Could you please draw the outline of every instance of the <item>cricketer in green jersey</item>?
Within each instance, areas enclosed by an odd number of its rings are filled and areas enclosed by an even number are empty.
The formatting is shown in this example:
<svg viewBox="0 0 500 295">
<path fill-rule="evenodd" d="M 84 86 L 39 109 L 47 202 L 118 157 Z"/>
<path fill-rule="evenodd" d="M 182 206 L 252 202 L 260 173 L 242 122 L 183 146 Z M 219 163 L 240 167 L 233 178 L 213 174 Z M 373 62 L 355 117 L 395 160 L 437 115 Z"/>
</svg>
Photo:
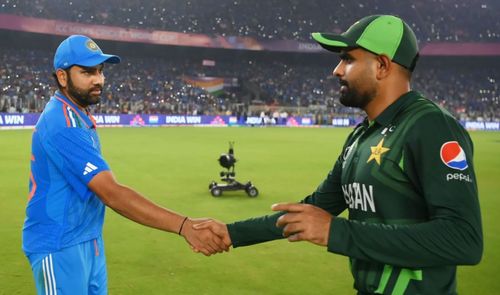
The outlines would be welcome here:
<svg viewBox="0 0 500 295">
<path fill-rule="evenodd" d="M 313 32 L 312 37 L 325 49 L 340 53 L 341 60 L 333 72 L 340 82 L 340 101 L 344 105 L 363 109 L 367 115 L 366 119 L 354 129 L 345 142 L 342 152 L 326 178 L 313 193 L 297 204 L 279 204 L 272 206 L 275 214 L 241 221 L 226 225 L 217 221 L 211 221 L 194 227 L 209 228 L 234 247 L 245 246 L 286 237 L 291 241 L 308 241 L 327 247 L 328 251 L 349 256 L 355 288 L 359 294 L 456 294 L 456 277 L 457 265 L 479 264 L 483 249 L 483 242 L 477 186 L 473 162 L 473 144 L 467 132 L 449 113 L 410 88 L 410 78 L 418 57 L 417 41 L 410 27 L 399 18 L 386 15 L 376 15 L 363 18 L 340 35 Z M 348 219 L 337 216 L 347 208 L 349 215 Z"/>
</svg>

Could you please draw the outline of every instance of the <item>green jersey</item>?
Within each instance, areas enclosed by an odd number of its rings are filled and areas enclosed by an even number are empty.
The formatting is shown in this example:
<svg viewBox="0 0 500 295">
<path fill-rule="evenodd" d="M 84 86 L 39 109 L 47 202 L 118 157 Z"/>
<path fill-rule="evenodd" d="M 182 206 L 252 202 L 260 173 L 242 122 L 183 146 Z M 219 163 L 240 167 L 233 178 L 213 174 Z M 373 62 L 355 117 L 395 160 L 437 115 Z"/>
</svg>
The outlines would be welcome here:
<svg viewBox="0 0 500 295">
<path fill-rule="evenodd" d="M 349 218 L 334 217 L 330 229 L 328 245 L 328 251 L 349 256 L 355 289 L 361 294 L 456 294 L 456 265 L 479 263 L 483 250 L 481 221 L 477 191 L 477 183 L 472 162 L 473 146 L 468 133 L 453 117 L 417 92 L 411 91 L 401 97 L 384 111 L 372 122 L 365 121 L 357 126 L 349 136 L 338 159 L 326 178 L 313 193 L 302 201 L 322 208 L 336 216 L 348 208 Z M 284 212 L 237 222 L 227 225 L 234 247 L 243 246 L 283 238 L 282 229 L 275 226 L 276 221 Z"/>
</svg>

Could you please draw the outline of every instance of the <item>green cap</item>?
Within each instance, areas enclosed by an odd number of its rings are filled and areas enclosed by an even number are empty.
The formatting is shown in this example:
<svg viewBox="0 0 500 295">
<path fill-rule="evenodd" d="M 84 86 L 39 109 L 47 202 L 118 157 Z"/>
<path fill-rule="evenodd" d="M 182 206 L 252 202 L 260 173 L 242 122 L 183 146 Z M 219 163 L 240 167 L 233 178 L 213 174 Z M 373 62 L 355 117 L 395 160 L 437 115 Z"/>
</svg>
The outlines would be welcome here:
<svg viewBox="0 0 500 295">
<path fill-rule="evenodd" d="M 324 48 L 330 51 L 338 52 L 344 49 L 351 48 L 362 48 L 378 55 L 385 54 L 394 62 L 412 71 L 415 67 L 419 51 L 415 34 L 409 26 L 401 19 L 395 16 L 389 15 L 371 15 L 363 18 L 355 23 L 345 32 L 339 35 L 328 33 L 312 33 L 312 38 L 320 44 Z"/>
</svg>

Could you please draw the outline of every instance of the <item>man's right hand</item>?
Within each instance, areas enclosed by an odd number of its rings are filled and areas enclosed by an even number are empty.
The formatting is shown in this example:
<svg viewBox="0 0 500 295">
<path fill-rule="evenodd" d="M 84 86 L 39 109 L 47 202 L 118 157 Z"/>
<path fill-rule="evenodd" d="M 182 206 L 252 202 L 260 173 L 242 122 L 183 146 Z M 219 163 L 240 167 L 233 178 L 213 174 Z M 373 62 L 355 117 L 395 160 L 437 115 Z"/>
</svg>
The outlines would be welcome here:
<svg viewBox="0 0 500 295">
<path fill-rule="evenodd" d="M 226 251 L 229 251 L 229 247 L 233 244 L 232 243 L 228 230 L 228 229 L 226 224 L 220 221 L 213 219 L 208 219 L 208 220 L 192 225 L 193 228 L 198 231 L 203 230 L 210 230 L 210 231 L 221 239 L 224 245 L 227 249 Z"/>
<path fill-rule="evenodd" d="M 199 224 L 203 224 L 211 221 L 211 219 L 202 218 L 198 219 L 194 219 L 188 218 L 185 222 L 180 233 L 190 245 L 194 252 L 200 252 L 207 256 L 225 251 L 229 251 L 229 245 L 216 233 L 212 231 L 208 228 L 194 228 Z"/>
</svg>

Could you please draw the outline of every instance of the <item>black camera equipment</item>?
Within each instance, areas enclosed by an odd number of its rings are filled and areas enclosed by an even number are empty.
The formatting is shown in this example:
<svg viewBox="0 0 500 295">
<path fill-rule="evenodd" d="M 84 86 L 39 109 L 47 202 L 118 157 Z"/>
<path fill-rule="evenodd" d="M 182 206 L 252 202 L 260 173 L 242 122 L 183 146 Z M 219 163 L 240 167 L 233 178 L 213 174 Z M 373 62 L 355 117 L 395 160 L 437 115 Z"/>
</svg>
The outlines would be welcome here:
<svg viewBox="0 0 500 295">
<path fill-rule="evenodd" d="M 209 189 L 213 197 L 217 197 L 222 195 L 223 191 L 229 191 L 244 190 L 249 197 L 256 197 L 259 193 L 256 187 L 249 180 L 247 183 L 243 184 L 235 180 L 235 164 L 237 161 L 234 155 L 234 142 L 229 142 L 229 150 L 227 154 L 221 154 L 218 160 L 220 165 L 226 169 L 225 171 L 221 171 L 220 174 L 221 180 L 225 183 L 219 183 L 212 181 L 209 185 Z"/>
</svg>

